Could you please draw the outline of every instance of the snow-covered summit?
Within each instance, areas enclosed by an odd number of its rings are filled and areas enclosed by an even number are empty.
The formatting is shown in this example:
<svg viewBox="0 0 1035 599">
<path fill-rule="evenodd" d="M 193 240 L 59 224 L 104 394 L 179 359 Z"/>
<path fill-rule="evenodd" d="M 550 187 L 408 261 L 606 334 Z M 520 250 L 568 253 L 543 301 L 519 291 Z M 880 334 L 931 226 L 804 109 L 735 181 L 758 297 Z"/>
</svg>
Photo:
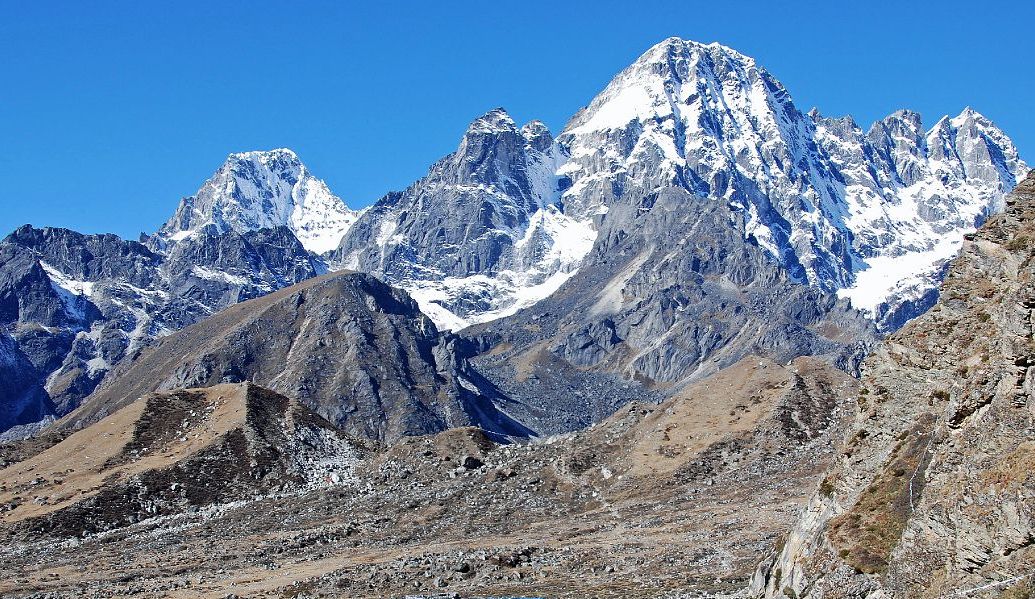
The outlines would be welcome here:
<svg viewBox="0 0 1035 599">
<path fill-rule="evenodd" d="M 500 106 L 471 121 L 467 129 L 466 135 L 470 135 L 485 134 L 492 135 L 516 130 L 516 123 L 506 110 Z"/>
<path fill-rule="evenodd" d="M 182 200 L 175 214 L 158 233 L 158 237 L 168 243 L 174 243 L 211 225 L 219 232 L 231 230 L 242 232 L 282 226 L 289 227 L 305 248 L 319 255 L 333 250 L 358 216 L 358 212 L 350 210 L 341 199 L 331 193 L 326 184 L 312 175 L 294 152 L 288 149 L 233 153 L 195 195 Z"/>
<path fill-rule="evenodd" d="M 862 131 L 850 117 L 825 118 L 817 110 L 801 113 L 782 84 L 751 58 L 717 43 L 703 44 L 672 37 L 653 47 L 618 75 L 570 123 L 557 139 L 571 158 L 559 171 L 571 181 L 561 200 L 572 216 L 608 213 L 615 204 L 634 202 L 667 186 L 679 186 L 701 196 L 727 202 L 743 215 L 744 235 L 768 250 L 796 279 L 845 296 L 890 328 L 933 300 L 942 264 L 957 251 L 964 233 L 1001 206 L 1002 198 L 1028 170 L 1009 138 L 983 116 L 969 108 L 925 131 L 919 114 L 903 109 Z"/>
<path fill-rule="evenodd" d="M 523 125 L 520 131 L 529 146 L 540 152 L 546 151 L 553 142 L 553 137 L 547 125 L 541 121 L 537 120 L 533 120 Z"/>
</svg>

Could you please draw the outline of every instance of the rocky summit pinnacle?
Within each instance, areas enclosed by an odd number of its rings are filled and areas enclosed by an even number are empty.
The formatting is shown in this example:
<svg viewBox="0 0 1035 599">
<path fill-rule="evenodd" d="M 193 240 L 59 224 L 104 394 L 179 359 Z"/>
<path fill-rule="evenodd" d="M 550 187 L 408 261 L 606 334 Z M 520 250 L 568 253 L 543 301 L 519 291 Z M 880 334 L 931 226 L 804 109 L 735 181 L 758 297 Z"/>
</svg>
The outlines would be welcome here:
<svg viewBox="0 0 1035 599">
<path fill-rule="evenodd" d="M 494 109 L 472 121 L 455 152 L 433 164 L 428 175 L 401 192 L 388 194 L 366 211 L 346 235 L 332 260 L 332 265 L 375 273 L 410 292 L 425 311 L 443 328 L 458 330 L 468 324 L 510 314 L 549 295 L 568 278 L 595 238 L 589 223 L 568 217 L 558 202 L 560 179 L 556 173 L 567 157 L 541 122 L 534 121 L 519 129 L 504 109 Z"/>
<path fill-rule="evenodd" d="M 195 195 L 184 199 L 173 216 L 156 235 L 162 244 L 174 243 L 209 226 L 220 232 L 232 230 L 240 233 L 279 226 L 287 226 L 307 250 L 320 254 L 334 249 L 358 215 L 331 193 L 324 182 L 314 177 L 290 149 L 233 153 Z"/>
</svg>

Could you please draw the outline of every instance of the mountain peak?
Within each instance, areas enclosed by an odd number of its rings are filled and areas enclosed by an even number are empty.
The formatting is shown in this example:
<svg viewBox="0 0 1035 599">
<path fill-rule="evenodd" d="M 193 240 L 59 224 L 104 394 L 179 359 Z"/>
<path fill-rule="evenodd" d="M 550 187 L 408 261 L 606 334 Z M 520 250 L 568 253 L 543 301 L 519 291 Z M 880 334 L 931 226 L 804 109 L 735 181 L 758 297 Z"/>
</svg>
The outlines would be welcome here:
<svg viewBox="0 0 1035 599">
<path fill-rule="evenodd" d="M 544 151 L 553 141 L 553 137 L 547 125 L 541 121 L 537 120 L 533 120 L 523 125 L 520 131 L 521 135 L 531 147 L 539 151 Z"/>
<path fill-rule="evenodd" d="M 875 140 L 881 136 L 900 137 L 906 137 L 912 139 L 914 144 L 924 135 L 922 116 L 917 112 L 905 109 L 900 109 L 874 123 L 869 130 L 870 139 Z"/>
<path fill-rule="evenodd" d="M 657 60 L 661 57 L 681 54 L 698 53 L 706 53 L 725 56 L 743 63 L 754 65 L 754 59 L 718 42 L 711 42 L 705 43 L 673 36 L 659 42 L 644 52 L 636 62 Z"/>
<path fill-rule="evenodd" d="M 917 112 L 907 109 L 899 109 L 894 112 L 884 120 L 893 119 L 916 124 L 919 127 L 922 122 L 922 116 Z"/>
<path fill-rule="evenodd" d="M 959 128 L 966 123 L 973 123 L 985 127 L 999 129 L 986 116 L 967 105 L 956 117 L 951 118 L 950 121 L 954 127 Z"/>
<path fill-rule="evenodd" d="M 184 199 L 173 216 L 156 235 L 166 243 L 174 243 L 212 227 L 219 232 L 231 231 L 243 232 L 285 226 L 289 227 L 307 250 L 320 254 L 333 250 L 359 214 L 347 207 L 341 199 L 331 193 L 324 182 L 314 177 L 291 149 L 281 148 L 265 151 L 250 151 L 230 154 L 224 163 L 195 195 Z"/>
<path fill-rule="evenodd" d="M 958 117 L 970 118 L 971 117 L 985 118 L 982 115 L 970 106 L 968 104 L 961 112 Z"/>
<path fill-rule="evenodd" d="M 634 121 L 642 123 L 672 119 L 687 115 L 719 111 L 725 106 L 725 112 L 734 112 L 727 102 L 733 94 L 741 97 L 735 99 L 745 104 L 764 102 L 790 106 L 789 97 L 781 84 L 757 66 L 753 59 L 718 43 L 702 43 L 673 37 L 653 46 L 614 78 L 608 85 L 568 126 L 566 133 L 579 135 L 599 131 L 622 129 Z"/>
<path fill-rule="evenodd" d="M 516 131 L 517 129 L 515 122 L 503 107 L 497 107 L 480 116 L 472 121 L 468 127 L 466 135 L 488 134 L 495 134 Z"/>
<path fill-rule="evenodd" d="M 283 159 L 301 164 L 299 157 L 294 151 L 288 148 L 277 148 L 269 150 L 258 150 L 232 153 L 228 155 L 228 161 L 234 160 L 261 161 L 266 162 L 278 159 Z"/>
</svg>

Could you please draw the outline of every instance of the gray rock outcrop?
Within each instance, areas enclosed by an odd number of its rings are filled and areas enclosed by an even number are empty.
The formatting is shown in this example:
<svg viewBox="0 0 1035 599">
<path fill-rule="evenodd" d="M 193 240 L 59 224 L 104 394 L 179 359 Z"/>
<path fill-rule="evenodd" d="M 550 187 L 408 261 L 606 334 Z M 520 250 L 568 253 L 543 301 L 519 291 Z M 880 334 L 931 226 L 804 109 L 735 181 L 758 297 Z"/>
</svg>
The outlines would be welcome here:
<svg viewBox="0 0 1035 599">
<path fill-rule="evenodd" d="M 1033 312 L 1035 305 L 1031 284 L 1035 272 L 1035 176 L 1029 175 L 1006 200 L 1006 211 L 991 218 L 967 243 L 950 267 L 938 304 L 885 341 L 865 362 L 856 413 L 835 462 L 778 552 L 761 566 L 752 585 L 753 594 L 773 597 L 788 595 L 807 598 L 1026 596 L 1031 592 L 1035 567 L 1035 428 Z"/>
</svg>

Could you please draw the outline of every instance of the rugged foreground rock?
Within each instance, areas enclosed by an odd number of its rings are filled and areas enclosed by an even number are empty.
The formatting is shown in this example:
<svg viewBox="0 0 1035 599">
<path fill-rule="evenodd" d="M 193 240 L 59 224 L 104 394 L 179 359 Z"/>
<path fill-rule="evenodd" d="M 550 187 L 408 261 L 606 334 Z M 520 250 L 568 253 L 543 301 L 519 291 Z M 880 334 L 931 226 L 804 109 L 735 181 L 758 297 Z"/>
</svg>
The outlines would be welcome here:
<svg viewBox="0 0 1035 599">
<path fill-rule="evenodd" d="M 837 398 L 854 398 L 855 379 L 816 359 L 802 358 L 785 367 L 754 356 L 658 405 L 630 404 L 609 419 L 584 431 L 528 444 L 498 445 L 474 427 L 403 439 L 385 448 L 364 447 L 343 439 L 350 461 L 330 475 L 295 481 L 288 463 L 261 469 L 263 451 L 247 453 L 223 451 L 233 434 L 209 431 L 213 425 L 242 419 L 202 417 L 209 405 L 218 413 L 234 405 L 213 398 L 243 392 L 241 386 L 160 394 L 132 404 L 33 457 L 7 452 L 16 462 L 0 472 L 7 511 L 0 534 L 0 594 L 13 597 L 150 596 L 193 597 L 398 597 L 408 594 L 457 593 L 463 596 L 637 597 L 684 596 L 687 588 L 710 594 L 737 592 L 801 506 L 831 459 L 830 440 L 844 418 Z M 158 400 L 173 426 L 150 427 L 140 424 Z M 177 495 L 190 482 L 209 493 L 199 502 Z M 86 453 L 70 473 L 53 473 L 54 465 L 71 464 L 69 452 Z M 245 389 L 282 406 L 283 398 L 252 386 Z M 271 435 L 293 419 L 274 419 L 264 435 Z M 118 508 L 131 498 L 147 508 L 135 512 Z M 249 399 L 247 414 L 264 410 Z M 219 493 L 233 488 L 233 500 Z"/>
<path fill-rule="evenodd" d="M 1029 176 L 1008 198 L 1006 212 L 994 217 L 966 242 L 962 253 L 951 265 L 938 305 L 887 340 L 865 363 L 863 383 L 854 406 L 855 416 L 833 466 L 775 559 L 763 564 L 754 581 L 753 592 L 770 597 L 1030 597 L 1035 581 L 1035 325 L 1035 177 Z"/>
</svg>

